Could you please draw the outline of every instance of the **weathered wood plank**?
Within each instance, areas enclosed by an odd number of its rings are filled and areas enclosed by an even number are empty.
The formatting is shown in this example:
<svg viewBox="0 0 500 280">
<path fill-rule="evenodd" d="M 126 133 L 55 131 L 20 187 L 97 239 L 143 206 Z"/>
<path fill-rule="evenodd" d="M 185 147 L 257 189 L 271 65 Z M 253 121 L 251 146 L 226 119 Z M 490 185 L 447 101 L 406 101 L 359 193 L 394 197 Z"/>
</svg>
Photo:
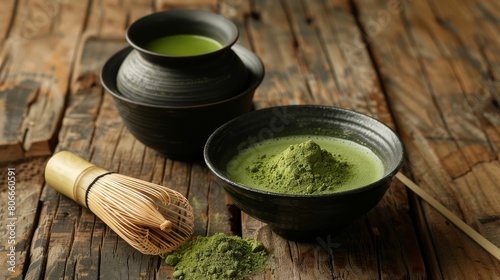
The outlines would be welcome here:
<svg viewBox="0 0 500 280">
<path fill-rule="evenodd" d="M 170 0 L 154 0 L 155 9 L 156 11 L 175 9 L 201 9 L 215 11 L 219 0 L 186 0 L 182 1 Z"/>
<path fill-rule="evenodd" d="M 475 155 L 476 161 L 469 164 L 472 170 L 463 177 L 455 178 L 457 194 L 459 192 L 459 202 L 468 201 L 461 206 L 465 221 L 471 224 L 487 238 L 498 246 L 500 245 L 500 227 L 495 227 L 496 213 L 500 212 L 497 199 L 480 193 L 496 193 L 500 188 L 495 181 L 498 167 L 500 116 L 498 105 L 494 103 L 496 91 L 488 85 L 493 82 L 491 65 L 498 65 L 500 61 L 500 56 L 488 58 L 485 54 L 481 44 L 486 41 L 493 46 L 500 46 L 500 38 L 487 32 L 478 32 L 477 26 L 490 21 L 485 21 L 483 16 L 477 17 L 464 2 L 460 1 L 462 5 L 445 6 L 441 3 L 436 3 L 430 7 L 441 18 L 445 19 L 455 40 L 442 40 L 444 46 L 451 55 L 447 56 L 450 61 L 463 92 L 463 98 L 459 100 L 453 100 L 453 109 L 465 119 L 475 124 L 475 128 L 465 128 L 475 135 L 474 141 L 481 145 L 485 146 L 486 151 L 479 155 Z M 494 18 L 500 19 L 500 6 L 496 5 L 491 7 L 489 14 Z M 464 131 L 464 120 L 454 126 L 456 130 L 460 125 Z M 474 190 L 480 185 L 481 190 Z M 476 198 L 470 200 L 470 196 Z"/>
<path fill-rule="evenodd" d="M 435 5 L 422 3 L 408 6 L 405 14 L 410 22 L 416 24 L 411 33 L 417 46 L 426 77 L 438 107 L 452 139 L 458 146 L 463 157 L 470 167 L 480 162 L 490 161 L 489 154 L 491 149 L 479 121 L 474 115 L 473 109 L 468 102 L 467 95 L 474 94 L 472 87 L 477 86 L 477 78 L 486 71 L 485 65 L 476 49 L 466 37 L 474 35 L 466 32 L 471 29 L 465 27 L 474 24 L 467 15 L 470 11 L 453 11 L 461 5 L 453 5 L 442 10 L 450 11 L 451 15 L 440 15 Z M 452 15 L 457 18 L 453 23 Z M 457 28 L 462 31 L 459 36 Z M 439 20 L 432 20 L 435 16 Z M 455 162 L 460 166 L 459 162 Z"/>
<path fill-rule="evenodd" d="M 27 262 L 30 258 L 30 248 L 39 213 L 39 199 L 43 184 L 41 177 L 46 159 L 45 157 L 41 157 L 28 162 L 23 162 L 3 164 L 0 168 L 0 198 L 1 203 L 0 214 L 0 229 L 1 239 L 3 244 L 0 256 L 0 261 L 3 263 L 0 275 L 3 279 L 23 279 L 23 274 L 28 266 Z M 9 175 L 9 171 L 14 172 Z"/>
<path fill-rule="evenodd" d="M 480 35 L 475 37 L 475 39 L 479 49 L 482 53 L 488 66 L 488 76 L 482 78 L 480 89 L 487 90 L 493 97 L 492 103 L 493 101 L 498 109 L 500 102 L 500 63 L 498 63 L 500 55 L 496 47 L 500 44 L 497 34 L 498 26 L 498 19 L 500 16 L 500 6 L 495 1 L 479 1 L 462 1 L 462 5 L 466 5 L 477 20 L 476 24 L 474 25 L 484 31 Z M 496 150 L 500 151 L 496 140 Z M 492 132 L 498 135 L 497 130 Z M 491 140 L 494 137 L 489 136 Z M 498 137 L 493 139 L 499 139 Z"/>
<path fill-rule="evenodd" d="M 3 66 L 0 71 L 3 86 L 7 85 L 14 93 L 8 94 L 22 94 L 22 84 L 29 84 L 34 90 L 34 97 L 27 104 L 22 102 L 10 104 L 2 102 L 4 109 L 0 111 L 0 121 L 2 131 L 10 132 L 0 138 L 0 148 L 2 152 L 7 154 L 8 158 L 2 156 L 1 161 L 20 159 L 26 156 L 47 155 L 51 153 L 59 124 L 63 114 L 65 97 L 74 56 L 79 37 L 79 33 L 82 29 L 85 21 L 87 1 L 80 1 L 69 4 L 58 1 L 52 1 L 30 0 L 17 3 L 16 11 L 5 47 L 6 51 Z M 4 129 L 12 120 L 13 113 L 16 117 L 15 122 L 22 122 L 13 129 Z M 11 112 L 16 107 L 17 111 Z"/>
<path fill-rule="evenodd" d="M 241 211 L 234 205 L 232 201 L 223 189 L 218 178 L 209 171 L 205 166 L 207 174 L 207 182 L 205 187 L 209 189 L 207 200 L 209 205 L 208 212 L 209 219 L 207 225 L 207 235 L 212 235 L 216 233 L 224 233 L 232 235 L 241 235 Z"/>
<path fill-rule="evenodd" d="M 24 152 L 21 143 L 23 135 L 20 131 L 23 125 L 23 121 L 26 113 L 26 109 L 36 98 L 38 90 L 38 84 L 31 81 L 24 81 L 16 85 L 4 83 L 0 92 L 0 105 L 3 109 L 2 117 L 0 117 L 0 124 L 2 128 L 2 140 L 3 144 L 0 148 L 0 151 L 2 155 L 1 162 L 13 161 L 21 158 L 24 156 Z"/>
<path fill-rule="evenodd" d="M 9 33 L 11 28 L 12 20 L 15 14 L 16 5 L 16 1 L 14 0 L 10 0 L 6 1 L 2 1 L 2 8 L 0 12 L 0 18 L 2 18 L 2 21 L 0 23 L 0 46 L 4 46 L 4 44 L 3 44 Z"/>
<path fill-rule="evenodd" d="M 325 51 L 321 36 L 319 36 L 317 27 L 314 22 L 322 18 L 311 11 L 318 5 L 299 1 L 282 1 L 282 5 L 289 22 L 291 35 L 293 36 L 295 49 L 294 52 L 295 63 L 300 70 L 303 86 L 307 87 L 307 92 L 310 96 L 312 100 L 303 100 L 307 103 L 330 105 L 339 105 L 341 98 L 339 81 L 334 74 L 334 67 L 342 67 L 342 63 L 331 64 Z"/>
<path fill-rule="evenodd" d="M 250 19 L 248 23 L 248 29 L 249 37 L 254 50 L 263 61 L 266 68 L 266 75 L 254 99 L 254 103 L 256 108 L 268 107 L 277 105 L 298 104 L 311 103 L 311 99 L 306 86 L 303 82 L 303 78 L 296 60 L 297 51 L 296 40 L 293 36 L 288 25 L 288 19 L 280 1 L 254 1 L 253 10 L 254 19 Z"/>
<path fill-rule="evenodd" d="M 392 108 L 398 128 L 405 142 L 412 170 L 417 182 L 465 221 L 496 242 L 497 234 L 483 228 L 476 219 L 490 220 L 486 217 L 495 211 L 495 198 L 479 197 L 468 194 L 470 188 L 478 188 L 465 183 L 480 177 L 478 173 L 486 166 L 494 170 L 498 164 L 495 150 L 489 135 L 496 137 L 498 129 L 498 120 L 491 121 L 491 113 L 498 115 L 498 109 L 491 104 L 489 97 L 479 101 L 476 90 L 488 70 L 486 61 L 476 44 L 476 39 L 481 38 L 478 28 L 470 28 L 477 22 L 463 3 L 447 4 L 423 1 L 355 1 L 361 24 L 368 36 L 371 48 Z M 422 231 L 424 251 L 436 253 L 438 258 L 428 257 L 429 270 L 434 277 L 461 278 L 471 274 L 486 278 L 498 275 L 498 264 L 483 250 L 471 241 L 437 212 L 423 204 L 423 210 L 415 213 L 426 216 L 418 219 Z M 487 192 L 498 192 L 498 184 L 486 179 L 480 186 Z M 457 269 L 464 261 L 472 265 Z M 372 34 L 368 31 L 374 26 L 379 28 Z"/>
</svg>

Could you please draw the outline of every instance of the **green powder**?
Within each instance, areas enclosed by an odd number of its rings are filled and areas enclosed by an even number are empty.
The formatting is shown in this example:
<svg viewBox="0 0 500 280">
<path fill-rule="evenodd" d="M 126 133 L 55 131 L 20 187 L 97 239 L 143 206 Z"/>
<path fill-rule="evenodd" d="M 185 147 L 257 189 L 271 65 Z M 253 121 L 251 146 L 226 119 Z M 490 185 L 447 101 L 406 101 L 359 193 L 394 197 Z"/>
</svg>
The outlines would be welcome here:
<svg viewBox="0 0 500 280">
<path fill-rule="evenodd" d="M 207 237 L 199 236 L 187 242 L 176 250 L 170 253 L 165 256 L 165 262 L 169 265 L 176 266 L 173 275 L 175 279 L 191 280 L 204 279 L 243 279 L 247 276 L 264 271 L 269 254 L 261 242 L 251 239 L 243 239 L 237 236 L 230 236 L 220 233 Z"/>
<path fill-rule="evenodd" d="M 246 170 L 251 173 L 251 177 L 260 185 L 264 188 L 269 188 L 279 193 L 296 194 L 311 194 L 330 193 L 334 191 L 336 187 L 342 184 L 352 176 L 351 165 L 339 155 L 333 154 L 323 149 L 311 139 L 302 143 L 290 146 L 282 152 L 274 156 L 263 154 L 257 157 Z"/>
</svg>

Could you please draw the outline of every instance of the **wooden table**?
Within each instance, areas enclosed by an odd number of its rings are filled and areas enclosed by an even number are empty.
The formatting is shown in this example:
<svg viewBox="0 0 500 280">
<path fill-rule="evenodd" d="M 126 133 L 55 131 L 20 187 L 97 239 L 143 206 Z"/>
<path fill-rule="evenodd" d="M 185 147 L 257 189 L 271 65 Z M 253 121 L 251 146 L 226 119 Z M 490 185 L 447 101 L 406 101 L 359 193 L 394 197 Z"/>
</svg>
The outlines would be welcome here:
<svg viewBox="0 0 500 280">
<path fill-rule="evenodd" d="M 264 242 L 273 255 L 273 269 L 252 279 L 499 279 L 500 263 L 434 209 L 414 195 L 396 179 L 380 204 L 337 236 L 308 243 L 295 243 L 277 236 L 264 224 L 240 212 L 223 192 L 221 184 L 202 162 L 179 162 L 162 157 L 136 140 L 123 125 L 111 98 L 100 85 L 99 70 L 107 58 L 126 45 L 124 37 L 126 27 L 141 16 L 157 11 L 178 8 L 199 8 L 220 13 L 235 22 L 241 31 L 239 42 L 259 55 L 265 64 L 266 76 L 254 98 L 255 109 L 284 104 L 324 104 L 353 109 L 381 120 L 400 134 L 407 148 L 407 162 L 403 171 L 430 194 L 494 244 L 500 245 L 500 2 L 493 0 L 386 0 L 280 0 L 188 0 L 73 1 L 69 0 L 1 0 L 0 19 L 0 219 L 0 275 L 17 279 L 171 279 L 172 268 L 164 264 L 159 257 L 143 255 L 128 245 L 91 213 L 47 186 L 43 178 L 44 165 L 54 151 L 69 150 L 105 168 L 179 190 L 188 197 L 195 211 L 195 235 L 206 235 L 221 232 L 255 238 Z M 15 193 L 7 193 L 15 180 Z"/>
</svg>

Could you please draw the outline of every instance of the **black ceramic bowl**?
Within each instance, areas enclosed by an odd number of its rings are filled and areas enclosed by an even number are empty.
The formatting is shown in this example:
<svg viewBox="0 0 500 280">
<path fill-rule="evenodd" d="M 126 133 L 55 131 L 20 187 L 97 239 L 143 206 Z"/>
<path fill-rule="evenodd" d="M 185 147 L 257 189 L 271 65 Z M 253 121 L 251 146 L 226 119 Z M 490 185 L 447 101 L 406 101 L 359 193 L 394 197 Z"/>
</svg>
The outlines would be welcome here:
<svg viewBox="0 0 500 280">
<path fill-rule="evenodd" d="M 248 79 L 248 72 L 244 63 L 232 47 L 240 34 L 235 24 L 221 15 L 201 10 L 170 10 L 150 14 L 143 17 L 131 24 L 126 33 L 126 37 L 130 45 L 134 49 L 123 61 L 117 75 L 117 87 L 121 94 L 129 99 L 150 104 L 174 106 L 187 106 L 211 103 L 223 100 L 242 92 L 246 87 Z M 169 55 L 148 50 L 147 45 L 152 41 L 166 36 L 187 34 L 206 37 L 218 42 L 222 48 L 206 53 L 200 54 Z"/>
<path fill-rule="evenodd" d="M 314 239 L 321 235 L 335 232 L 365 214 L 379 202 L 388 188 L 394 176 L 400 169 L 404 161 L 404 149 L 401 140 L 390 128 L 375 119 L 353 111 L 333 107 L 301 105 L 266 108 L 245 114 L 230 121 L 219 128 L 209 137 L 204 150 L 204 157 L 208 166 L 223 182 L 223 186 L 237 207 L 251 216 L 266 223 L 277 233 L 289 239 L 300 240 Z M 318 195 L 298 195 L 273 193 L 250 188 L 232 180 L 228 176 L 226 170 L 228 162 L 242 150 L 257 142 L 272 138 L 292 135 L 314 135 L 331 136 L 354 141 L 369 148 L 382 160 L 384 167 L 383 178 L 371 184 L 354 189 L 337 193 Z"/>
<path fill-rule="evenodd" d="M 117 90 L 116 78 L 120 65 L 128 54 L 132 51 L 132 47 L 128 47 L 118 52 L 106 62 L 101 72 L 101 82 L 107 92 L 113 96 L 116 106 L 125 125 L 136 138 L 147 146 L 173 159 L 190 160 L 202 156 L 203 147 L 210 134 L 218 127 L 224 123 L 240 115 L 250 111 L 255 90 L 264 77 L 264 67 L 262 61 L 251 51 L 241 46 L 236 44 L 232 48 L 246 66 L 250 77 L 245 89 L 241 93 L 221 101 L 206 104 L 189 106 L 178 106 L 156 105 L 135 101 L 124 96 Z"/>
</svg>

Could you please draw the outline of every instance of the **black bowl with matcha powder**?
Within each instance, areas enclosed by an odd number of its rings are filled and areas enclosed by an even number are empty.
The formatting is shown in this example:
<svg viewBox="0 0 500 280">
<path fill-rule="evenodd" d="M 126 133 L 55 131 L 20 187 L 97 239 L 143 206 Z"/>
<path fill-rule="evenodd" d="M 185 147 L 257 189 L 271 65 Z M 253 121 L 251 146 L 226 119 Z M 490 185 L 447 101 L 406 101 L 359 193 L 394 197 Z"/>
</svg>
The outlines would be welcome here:
<svg viewBox="0 0 500 280">
<path fill-rule="evenodd" d="M 319 236 L 337 232 L 371 210 L 382 198 L 389 187 L 394 176 L 402 167 L 404 160 L 404 148 L 399 136 L 383 123 L 369 116 L 350 110 L 335 107 L 314 105 L 293 105 L 273 107 L 257 110 L 233 119 L 217 129 L 210 137 L 205 145 L 204 154 L 205 161 L 212 172 L 223 181 L 222 185 L 237 207 L 249 215 L 268 224 L 275 232 L 289 239 L 298 240 L 314 240 Z"/>
</svg>

